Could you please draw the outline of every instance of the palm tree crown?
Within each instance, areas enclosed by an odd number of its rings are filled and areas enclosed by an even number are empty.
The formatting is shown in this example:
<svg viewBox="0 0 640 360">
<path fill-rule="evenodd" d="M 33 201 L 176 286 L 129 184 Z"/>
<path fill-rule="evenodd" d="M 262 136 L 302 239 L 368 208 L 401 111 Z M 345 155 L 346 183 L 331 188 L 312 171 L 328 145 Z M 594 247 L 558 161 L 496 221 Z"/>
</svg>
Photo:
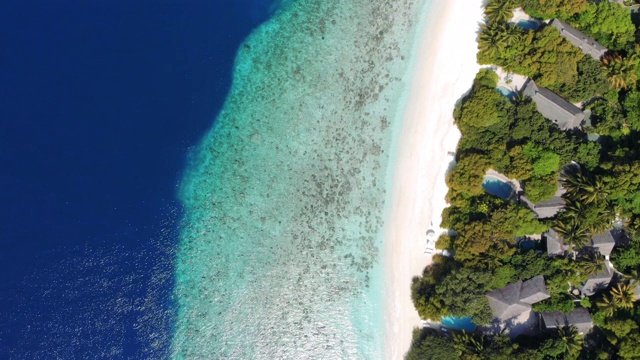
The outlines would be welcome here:
<svg viewBox="0 0 640 360">
<path fill-rule="evenodd" d="M 481 31 L 478 40 L 479 50 L 487 53 L 492 56 L 499 54 L 508 46 L 518 43 L 521 39 L 521 30 L 512 24 L 504 22 L 494 23 L 484 24 L 480 25 Z"/>
<path fill-rule="evenodd" d="M 627 309 L 633 308 L 633 304 L 636 300 L 633 287 L 628 284 L 618 284 L 616 287 L 612 288 L 610 292 L 613 298 L 613 300 L 619 307 Z"/>
<path fill-rule="evenodd" d="M 565 353 L 575 355 L 579 353 L 582 348 L 583 338 L 579 334 L 577 330 L 574 326 L 566 326 L 558 329 L 558 335 L 559 339 L 563 344 L 565 349 Z"/>
<path fill-rule="evenodd" d="M 577 218 L 573 217 L 567 217 L 569 218 L 561 219 L 557 220 L 554 229 L 563 239 L 565 243 L 569 246 L 571 252 L 574 247 L 583 248 L 587 243 L 589 239 L 588 234 Z"/>
<path fill-rule="evenodd" d="M 509 0 L 492 0 L 485 6 L 485 13 L 490 23 L 501 22 L 505 22 L 509 20 L 513 17 L 513 13 L 514 7 L 513 1 Z"/>
<path fill-rule="evenodd" d="M 603 269 L 604 265 L 604 260 L 603 256 L 597 253 L 590 251 L 584 251 L 583 255 L 578 263 L 579 268 L 584 274 L 589 275 L 595 275 Z"/>
<path fill-rule="evenodd" d="M 605 70 L 605 71 L 613 89 L 625 89 L 635 84 L 637 80 L 637 75 L 635 71 L 635 67 L 637 59 L 636 57 L 623 58 L 620 54 L 614 53 L 603 58 L 601 65 Z"/>
<path fill-rule="evenodd" d="M 611 193 L 611 186 L 600 176 L 592 176 L 589 174 L 578 165 L 572 165 L 564 169 L 562 173 L 561 180 L 564 188 L 565 188 L 567 195 L 586 204 L 599 203 L 606 201 Z"/>
<path fill-rule="evenodd" d="M 608 317 L 612 317 L 615 313 L 618 308 L 618 306 L 611 296 L 607 295 L 604 295 L 602 300 L 601 300 L 595 303 L 600 309 L 605 316 Z"/>
</svg>

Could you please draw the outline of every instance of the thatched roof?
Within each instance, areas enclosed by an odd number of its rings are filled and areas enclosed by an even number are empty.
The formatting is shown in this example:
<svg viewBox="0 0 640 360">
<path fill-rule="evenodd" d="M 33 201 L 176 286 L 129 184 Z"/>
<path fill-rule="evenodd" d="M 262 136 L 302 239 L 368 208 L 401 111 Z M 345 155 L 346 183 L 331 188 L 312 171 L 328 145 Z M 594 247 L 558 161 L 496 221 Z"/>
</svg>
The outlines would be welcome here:
<svg viewBox="0 0 640 360">
<path fill-rule="evenodd" d="M 592 243 L 593 247 L 597 248 L 600 253 L 605 256 L 609 256 L 613 249 L 616 243 L 613 235 L 611 230 L 608 230 L 603 233 L 594 235 L 592 238 Z"/>
<path fill-rule="evenodd" d="M 537 85 L 534 81 L 530 80 L 524 84 L 523 93 L 531 98 L 536 103 L 537 109 L 544 117 L 552 121 L 562 130 L 568 130 L 578 127 L 585 118 L 585 114 L 577 107 L 558 95 L 547 89 Z"/>
<path fill-rule="evenodd" d="M 613 274 L 609 268 L 609 267 L 605 265 L 602 271 L 594 275 L 591 275 L 584 284 L 579 288 L 583 295 L 590 296 L 594 294 L 607 288 L 610 282 L 613 277 Z"/>
<path fill-rule="evenodd" d="M 546 289 L 543 276 L 539 275 L 526 281 L 519 280 L 518 282 L 506 285 L 505 287 L 491 291 L 486 294 L 489 301 L 489 304 L 495 317 L 504 321 L 516 316 L 530 309 L 532 304 L 539 302 L 550 297 Z"/>
<path fill-rule="evenodd" d="M 550 297 L 547 291 L 545 284 L 543 275 L 538 275 L 528 280 L 523 282 L 520 292 L 520 301 L 529 304 L 533 304 L 546 299 Z"/>
<path fill-rule="evenodd" d="M 583 53 L 590 56 L 597 61 L 600 61 L 601 59 L 608 50 L 607 48 L 597 42 L 593 39 L 582 32 L 576 29 L 564 22 L 558 19 L 555 19 L 549 24 L 559 30 L 560 34 L 568 40 L 572 44 L 580 48 Z"/>
<path fill-rule="evenodd" d="M 554 255 L 563 255 L 568 248 L 569 247 L 564 244 L 563 240 L 555 230 L 550 229 L 545 233 L 547 248 L 547 254 L 551 256 Z"/>
<path fill-rule="evenodd" d="M 593 326 L 593 322 L 588 310 L 585 308 L 577 308 L 566 314 L 564 314 L 559 311 L 543 312 L 541 314 L 544 324 L 547 329 L 555 329 L 559 327 L 570 326 L 575 326 L 578 330 L 579 333 L 587 333 Z"/>
</svg>

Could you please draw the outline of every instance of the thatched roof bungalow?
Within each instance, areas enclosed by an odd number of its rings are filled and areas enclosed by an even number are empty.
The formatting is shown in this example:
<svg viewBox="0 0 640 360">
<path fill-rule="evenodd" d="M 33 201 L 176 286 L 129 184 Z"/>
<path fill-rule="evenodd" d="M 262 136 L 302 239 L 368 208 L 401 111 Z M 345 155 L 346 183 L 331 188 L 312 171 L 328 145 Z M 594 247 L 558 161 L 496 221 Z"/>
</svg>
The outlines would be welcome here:
<svg viewBox="0 0 640 360">
<path fill-rule="evenodd" d="M 557 29 L 564 38 L 574 45 L 581 49 L 583 53 L 590 56 L 595 60 L 600 61 L 608 49 L 587 35 L 564 22 L 558 19 L 555 19 L 551 21 L 550 25 Z"/>
<path fill-rule="evenodd" d="M 532 79 L 525 83 L 523 90 L 523 94 L 531 98 L 536 104 L 537 110 L 546 118 L 552 121 L 563 131 L 569 130 L 580 126 L 586 115 L 577 107 L 568 101 L 551 91 L 536 84 Z"/>
<path fill-rule="evenodd" d="M 593 326 L 593 322 L 589 312 L 586 308 L 577 308 L 566 314 L 564 314 L 559 311 L 542 312 L 541 316 L 544 325 L 546 329 L 555 329 L 566 326 L 572 326 L 576 327 L 579 333 L 582 334 L 589 332 Z"/>
<path fill-rule="evenodd" d="M 531 305 L 538 302 L 546 299 L 550 297 L 547 291 L 544 280 L 543 275 L 539 275 L 526 281 L 519 280 L 518 282 L 506 285 L 505 287 L 491 291 L 486 294 L 494 316 L 503 321 L 507 320 L 531 309 Z"/>
</svg>

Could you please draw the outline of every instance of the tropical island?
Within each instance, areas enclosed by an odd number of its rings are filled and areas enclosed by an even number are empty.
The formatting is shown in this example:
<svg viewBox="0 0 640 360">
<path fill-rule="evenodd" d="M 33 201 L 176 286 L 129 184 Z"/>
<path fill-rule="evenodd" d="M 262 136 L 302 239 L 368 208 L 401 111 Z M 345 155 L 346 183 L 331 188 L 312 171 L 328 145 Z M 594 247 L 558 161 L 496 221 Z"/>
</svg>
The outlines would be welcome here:
<svg viewBox="0 0 640 360">
<path fill-rule="evenodd" d="M 453 116 L 462 135 L 455 156 L 456 163 L 447 176 L 449 206 L 443 211 L 441 227 L 450 229 L 438 238 L 433 262 L 412 283 L 412 300 L 426 327 L 416 330 L 406 359 L 594 359 L 640 359 L 640 289 L 640 91 L 638 80 L 640 73 L 640 18 L 632 1 L 540 0 L 490 0 L 485 8 L 485 20 L 478 37 L 478 63 L 486 66 L 478 73 L 468 94 L 457 104 Z M 445 325 L 443 318 L 472 320 L 471 329 Z"/>
</svg>

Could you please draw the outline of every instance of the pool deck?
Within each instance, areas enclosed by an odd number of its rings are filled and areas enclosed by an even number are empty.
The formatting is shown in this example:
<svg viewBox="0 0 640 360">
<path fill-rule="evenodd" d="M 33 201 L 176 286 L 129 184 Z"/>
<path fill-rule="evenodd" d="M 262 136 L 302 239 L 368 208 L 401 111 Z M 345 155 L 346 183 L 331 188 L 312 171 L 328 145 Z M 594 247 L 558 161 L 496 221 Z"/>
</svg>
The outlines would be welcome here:
<svg viewBox="0 0 640 360">
<path fill-rule="evenodd" d="M 546 24 L 550 21 L 548 19 L 547 21 L 535 18 L 529 15 L 521 8 L 516 8 L 513 12 L 513 17 L 508 21 L 515 24 L 517 24 L 522 21 L 533 22 L 538 24 L 540 27 L 543 23 Z"/>
<path fill-rule="evenodd" d="M 498 79 L 497 87 L 503 87 L 511 90 L 515 92 L 519 92 L 523 87 L 525 83 L 528 78 L 525 76 L 513 73 L 510 73 L 504 70 L 500 67 L 495 67 L 494 70 L 498 76 L 499 80 Z"/>
<path fill-rule="evenodd" d="M 529 16 L 522 8 L 518 8 L 513 11 L 513 16 L 509 21 L 513 23 L 517 23 L 521 21 L 535 21 L 537 20 Z"/>
</svg>

